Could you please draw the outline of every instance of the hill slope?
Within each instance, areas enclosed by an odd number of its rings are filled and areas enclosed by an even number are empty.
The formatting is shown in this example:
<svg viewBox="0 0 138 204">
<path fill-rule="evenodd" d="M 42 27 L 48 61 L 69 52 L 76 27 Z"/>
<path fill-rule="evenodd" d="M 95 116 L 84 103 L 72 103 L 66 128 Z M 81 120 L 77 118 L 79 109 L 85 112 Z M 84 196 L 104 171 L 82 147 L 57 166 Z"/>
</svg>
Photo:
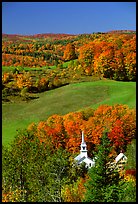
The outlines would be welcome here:
<svg viewBox="0 0 138 204">
<path fill-rule="evenodd" d="M 127 104 L 131 109 L 136 107 L 136 82 L 121 82 L 106 80 L 100 80 L 102 81 L 90 82 L 84 82 L 80 83 L 72 84 L 53 90 L 38 94 L 40 98 L 31 101 L 27 103 L 26 102 L 9 104 L 3 104 L 2 107 L 3 111 L 2 118 L 2 132 L 3 138 L 2 142 L 4 146 L 11 142 L 16 134 L 16 130 L 20 128 L 26 128 L 29 124 L 33 122 L 37 122 L 41 120 L 46 120 L 50 115 L 57 114 L 63 115 L 69 112 L 77 111 L 81 109 L 89 107 L 96 108 L 101 104 L 107 104 L 112 105 L 117 103 L 122 104 Z"/>
</svg>

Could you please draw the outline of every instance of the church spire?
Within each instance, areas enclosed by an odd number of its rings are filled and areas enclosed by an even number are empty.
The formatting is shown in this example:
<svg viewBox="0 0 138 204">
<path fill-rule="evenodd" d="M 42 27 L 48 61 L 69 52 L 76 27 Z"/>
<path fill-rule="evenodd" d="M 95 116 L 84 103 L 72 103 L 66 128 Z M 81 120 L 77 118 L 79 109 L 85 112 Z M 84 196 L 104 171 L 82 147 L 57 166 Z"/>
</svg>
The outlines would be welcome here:
<svg viewBox="0 0 138 204">
<path fill-rule="evenodd" d="M 82 143 L 84 143 L 84 131 L 82 131 Z"/>
<path fill-rule="evenodd" d="M 82 136 L 81 149 L 80 151 L 81 155 L 87 157 L 87 146 L 84 140 L 84 131 L 82 131 Z"/>
</svg>

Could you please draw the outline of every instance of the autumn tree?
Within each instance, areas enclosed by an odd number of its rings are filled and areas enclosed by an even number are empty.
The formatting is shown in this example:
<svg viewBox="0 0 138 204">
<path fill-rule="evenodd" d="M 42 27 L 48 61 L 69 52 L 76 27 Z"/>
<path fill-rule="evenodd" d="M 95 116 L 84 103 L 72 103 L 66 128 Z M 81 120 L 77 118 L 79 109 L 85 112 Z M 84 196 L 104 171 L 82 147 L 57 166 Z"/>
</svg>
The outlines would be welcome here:
<svg viewBox="0 0 138 204">
<path fill-rule="evenodd" d="M 78 151 L 79 151 L 79 149 L 81 141 L 81 136 L 80 138 L 81 132 L 81 126 L 83 122 L 83 117 L 82 113 L 77 112 L 75 113 L 69 113 L 64 116 L 63 117 L 63 124 L 67 135 L 66 144 L 66 150 L 67 148 L 69 152 L 70 151 L 74 153 Z"/>
<path fill-rule="evenodd" d="M 62 195 L 64 202 L 81 202 L 83 200 L 84 196 L 86 190 L 84 184 L 85 183 L 85 179 L 81 177 L 77 177 L 77 181 L 65 186 L 62 191 Z"/>
<path fill-rule="evenodd" d="M 94 60 L 94 44 L 95 43 L 91 42 L 88 44 L 84 44 L 84 45 L 80 47 L 79 52 L 79 57 L 78 59 L 79 61 L 82 65 L 83 70 L 85 74 L 90 75 L 94 72 L 93 66 Z"/>
<path fill-rule="evenodd" d="M 76 59 L 75 48 L 75 46 L 73 44 L 69 43 L 68 45 L 67 43 L 64 53 L 63 58 L 66 62 L 67 61 L 71 60 Z"/>
<path fill-rule="evenodd" d="M 103 105 L 99 106 L 96 110 L 90 109 L 83 111 L 79 112 L 75 112 L 69 113 L 63 116 L 57 115 L 50 116 L 46 121 L 40 121 L 36 126 L 34 133 L 39 139 L 42 143 L 43 141 L 46 145 L 51 139 L 52 143 L 52 147 L 56 149 L 60 147 L 64 148 L 68 151 L 73 153 L 77 153 L 80 149 L 81 139 L 81 135 L 82 129 L 85 133 L 85 139 L 87 146 L 91 158 L 92 154 L 91 149 L 95 150 L 96 147 L 99 143 L 105 126 L 109 131 L 109 138 L 112 145 L 117 154 L 120 149 L 125 151 L 127 145 L 132 139 L 136 137 L 136 111 L 132 109 L 125 105 L 116 104 L 115 106 Z"/>
</svg>

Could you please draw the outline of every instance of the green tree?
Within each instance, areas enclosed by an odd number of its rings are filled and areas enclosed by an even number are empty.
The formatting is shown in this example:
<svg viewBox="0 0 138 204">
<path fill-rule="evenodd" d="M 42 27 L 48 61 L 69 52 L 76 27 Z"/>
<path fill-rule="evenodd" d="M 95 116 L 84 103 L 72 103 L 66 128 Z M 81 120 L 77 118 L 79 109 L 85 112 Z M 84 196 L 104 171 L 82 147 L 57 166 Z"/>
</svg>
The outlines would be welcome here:
<svg viewBox="0 0 138 204">
<path fill-rule="evenodd" d="M 122 190 L 119 191 L 119 198 L 118 202 L 136 202 L 136 182 L 132 181 L 128 181 L 130 182 L 121 182 L 120 185 Z"/>
<path fill-rule="evenodd" d="M 62 198 L 61 191 L 63 187 L 68 181 L 68 174 L 70 165 L 69 162 L 69 158 L 70 154 L 65 151 L 67 150 L 63 150 L 61 147 L 60 149 L 56 150 L 54 154 L 51 157 L 51 154 L 47 160 L 47 165 L 48 175 L 47 179 L 48 179 L 47 187 L 49 199 L 48 201 L 51 202 L 62 202 Z"/>
<path fill-rule="evenodd" d="M 61 193 L 65 185 L 74 182 L 77 176 L 83 175 L 81 168 L 78 172 L 75 167 L 72 167 L 72 163 L 70 160 L 70 153 L 65 150 L 61 149 L 53 149 L 50 142 L 48 146 L 46 143 L 41 143 L 39 139 L 35 135 L 33 131 L 29 130 L 22 130 L 24 131 L 19 131 L 13 143 L 9 148 L 3 146 L 2 163 L 2 180 L 3 194 L 11 194 L 11 197 L 9 199 L 10 202 L 18 201 L 19 202 L 23 201 L 26 202 L 59 202 L 63 201 Z M 17 194 L 17 189 L 18 191 L 18 197 Z"/>
<path fill-rule="evenodd" d="M 18 188 L 21 192 L 20 197 L 18 201 L 32 202 L 33 201 L 43 201 L 47 200 L 46 195 L 46 186 L 48 174 L 46 166 L 46 162 L 48 155 L 50 152 L 49 148 L 45 145 L 40 143 L 40 142 L 36 136 L 31 132 L 25 130 L 18 133 L 13 143 L 9 149 L 3 147 L 2 162 L 2 169 L 3 191 L 6 193 L 11 192 L 15 192 Z"/>
<path fill-rule="evenodd" d="M 97 153 L 94 153 L 95 163 L 95 167 L 92 167 L 88 172 L 89 177 L 88 182 L 87 180 L 85 184 L 86 188 L 86 192 L 84 201 L 87 202 L 117 202 L 118 198 L 119 184 L 119 180 L 120 180 L 118 172 L 114 170 L 113 163 L 113 159 L 110 153 L 111 153 L 111 147 L 107 131 L 105 131 L 101 139 L 100 145 L 97 146 Z"/>
</svg>

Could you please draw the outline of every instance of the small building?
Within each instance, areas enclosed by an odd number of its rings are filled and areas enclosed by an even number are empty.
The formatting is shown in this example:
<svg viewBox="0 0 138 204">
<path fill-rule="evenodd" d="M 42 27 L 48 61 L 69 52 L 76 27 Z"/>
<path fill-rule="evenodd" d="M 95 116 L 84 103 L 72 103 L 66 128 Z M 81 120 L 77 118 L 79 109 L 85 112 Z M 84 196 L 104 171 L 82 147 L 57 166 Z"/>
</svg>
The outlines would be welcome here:
<svg viewBox="0 0 138 204">
<path fill-rule="evenodd" d="M 82 163 L 83 161 L 86 165 L 85 166 L 86 168 L 90 168 L 94 166 L 95 166 L 95 161 L 88 157 L 87 152 L 87 146 L 84 140 L 84 133 L 82 130 L 82 137 L 81 148 L 80 153 L 76 158 L 75 156 L 75 160 L 76 160 L 78 165 Z"/>
<path fill-rule="evenodd" d="M 115 159 L 115 161 L 116 163 L 121 162 L 126 162 L 127 161 L 127 157 L 121 152 L 120 153 Z"/>
<path fill-rule="evenodd" d="M 124 165 L 127 161 L 127 158 L 121 151 L 117 157 L 116 157 L 114 162 L 116 166 L 115 168 L 119 170 L 120 170 L 124 169 Z"/>
</svg>

